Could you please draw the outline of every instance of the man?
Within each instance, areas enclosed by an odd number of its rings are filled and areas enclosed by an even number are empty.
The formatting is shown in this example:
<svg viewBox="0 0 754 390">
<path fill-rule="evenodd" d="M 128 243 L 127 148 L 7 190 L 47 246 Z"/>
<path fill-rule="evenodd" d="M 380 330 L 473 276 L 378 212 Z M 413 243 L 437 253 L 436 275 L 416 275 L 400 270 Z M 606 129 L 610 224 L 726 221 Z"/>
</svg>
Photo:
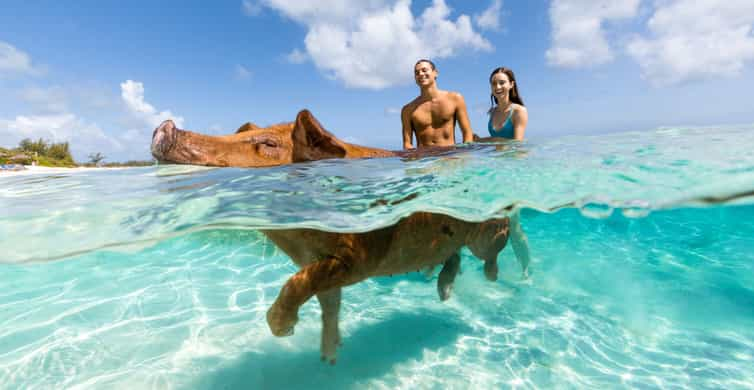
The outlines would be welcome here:
<svg viewBox="0 0 754 390">
<path fill-rule="evenodd" d="M 415 80 L 420 89 L 420 95 L 412 101 L 403 107 L 401 114 L 404 150 L 414 148 L 412 138 L 415 134 L 418 147 L 435 146 L 451 146 L 455 144 L 455 126 L 457 121 L 462 132 L 464 142 L 473 142 L 473 136 L 464 99 L 460 93 L 441 90 L 437 87 L 436 81 L 438 72 L 435 66 L 430 60 L 422 59 L 415 64 Z"/>
</svg>

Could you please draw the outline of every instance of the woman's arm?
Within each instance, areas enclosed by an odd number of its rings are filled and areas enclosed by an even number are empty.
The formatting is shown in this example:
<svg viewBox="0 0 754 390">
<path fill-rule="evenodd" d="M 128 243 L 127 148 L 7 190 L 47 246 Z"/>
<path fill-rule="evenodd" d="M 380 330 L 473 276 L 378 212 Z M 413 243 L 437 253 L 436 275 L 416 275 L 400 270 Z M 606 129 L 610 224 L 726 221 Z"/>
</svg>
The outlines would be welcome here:
<svg viewBox="0 0 754 390">
<path fill-rule="evenodd" d="M 514 127 L 514 139 L 520 141 L 524 139 L 524 135 L 526 127 L 528 123 L 528 113 L 526 107 L 522 106 L 518 106 L 514 111 L 512 119 Z"/>
</svg>

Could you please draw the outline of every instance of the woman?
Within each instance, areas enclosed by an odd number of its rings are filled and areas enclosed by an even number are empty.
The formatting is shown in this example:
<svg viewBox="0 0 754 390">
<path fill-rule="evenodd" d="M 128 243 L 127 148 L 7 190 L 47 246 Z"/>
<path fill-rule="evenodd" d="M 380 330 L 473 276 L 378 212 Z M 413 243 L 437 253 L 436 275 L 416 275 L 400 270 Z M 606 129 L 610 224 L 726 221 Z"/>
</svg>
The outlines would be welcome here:
<svg viewBox="0 0 754 390">
<path fill-rule="evenodd" d="M 520 96 L 513 71 L 504 67 L 499 67 L 492 71 L 489 79 L 491 91 L 491 102 L 492 106 L 488 113 L 490 117 L 488 124 L 488 130 L 491 137 L 499 137 L 517 140 L 523 140 L 528 118 L 528 113 Z M 523 277 L 527 278 L 530 259 L 528 239 L 521 227 L 520 220 L 520 212 L 517 208 L 510 216 L 510 239 L 515 254 L 523 270 Z"/>
<path fill-rule="evenodd" d="M 491 137 L 499 137 L 517 140 L 523 140 L 525 131 L 528 121 L 528 114 L 517 88 L 517 85 L 513 71 L 504 67 L 499 67 L 492 72 L 489 79 L 491 91 L 491 100 L 492 108 L 488 111 L 490 118 L 488 124 L 488 130 Z"/>
</svg>

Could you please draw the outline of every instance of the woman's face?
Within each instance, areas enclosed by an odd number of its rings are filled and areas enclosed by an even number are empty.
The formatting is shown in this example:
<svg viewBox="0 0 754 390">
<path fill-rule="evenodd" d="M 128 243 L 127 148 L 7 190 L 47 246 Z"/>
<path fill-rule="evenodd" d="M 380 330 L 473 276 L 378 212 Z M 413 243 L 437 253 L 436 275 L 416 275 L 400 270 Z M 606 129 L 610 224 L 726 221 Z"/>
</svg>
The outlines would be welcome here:
<svg viewBox="0 0 754 390">
<path fill-rule="evenodd" d="M 494 74 L 490 82 L 491 92 L 500 102 L 500 99 L 504 99 L 508 96 L 511 89 L 513 88 L 514 82 L 510 81 L 507 74 L 501 72 Z"/>
</svg>

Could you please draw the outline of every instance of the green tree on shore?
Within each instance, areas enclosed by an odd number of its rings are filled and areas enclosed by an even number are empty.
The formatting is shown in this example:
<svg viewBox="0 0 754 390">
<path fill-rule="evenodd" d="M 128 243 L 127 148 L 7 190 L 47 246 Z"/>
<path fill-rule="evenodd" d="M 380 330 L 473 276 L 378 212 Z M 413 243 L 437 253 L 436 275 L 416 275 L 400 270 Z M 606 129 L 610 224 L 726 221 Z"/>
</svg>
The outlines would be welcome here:
<svg viewBox="0 0 754 390">
<path fill-rule="evenodd" d="M 89 163 L 95 166 L 99 166 L 102 161 L 106 158 L 102 153 L 98 152 L 94 153 L 92 153 L 88 155 L 89 161 Z"/>
<path fill-rule="evenodd" d="M 79 165 L 74 160 L 70 151 L 70 146 L 68 142 L 54 143 L 40 138 L 35 141 L 29 138 L 25 138 L 19 142 L 18 147 L 9 149 L 0 147 L 0 164 L 17 164 L 30 165 L 34 162 L 41 166 L 56 167 L 74 167 Z M 110 162 L 104 163 L 106 156 L 99 152 L 88 154 L 89 161 L 82 165 L 92 166 L 115 167 L 124 167 L 151 166 L 156 164 L 156 160 L 145 160 L 143 161 L 131 160 L 124 162 Z"/>
<path fill-rule="evenodd" d="M 25 138 L 19 142 L 18 150 L 44 166 L 56 166 L 71 167 L 76 165 L 70 152 L 70 147 L 68 142 L 52 143 L 40 138 L 36 142 L 28 138 Z M 21 162 L 24 163 L 31 163 L 29 162 Z"/>
<path fill-rule="evenodd" d="M 19 144 L 19 149 L 23 152 L 33 155 L 35 153 L 39 155 L 46 155 L 48 148 L 48 143 L 44 139 L 40 138 L 36 141 L 32 141 L 32 140 L 28 138 L 22 139 Z"/>
</svg>

